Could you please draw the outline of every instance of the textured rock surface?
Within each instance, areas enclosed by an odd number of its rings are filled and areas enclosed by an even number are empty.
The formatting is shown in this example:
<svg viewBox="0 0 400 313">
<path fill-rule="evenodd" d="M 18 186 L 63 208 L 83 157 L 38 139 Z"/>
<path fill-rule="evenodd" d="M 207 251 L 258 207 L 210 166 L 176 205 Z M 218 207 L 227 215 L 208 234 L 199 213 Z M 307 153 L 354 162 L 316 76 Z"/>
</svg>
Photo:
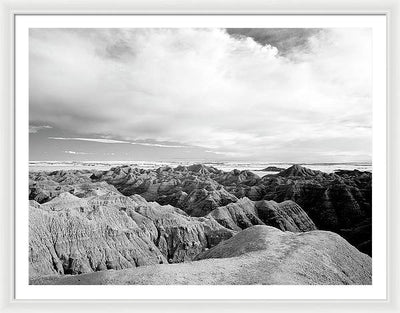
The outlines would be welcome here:
<svg viewBox="0 0 400 313">
<path fill-rule="evenodd" d="M 76 276 L 55 277 L 51 276 L 31 279 L 30 284 L 56 284 L 69 285 L 85 284 L 89 285 L 120 284 L 138 284 L 151 285 L 180 284 L 213 284 L 217 285 L 236 284 L 244 285 L 251 284 L 281 284 L 285 285 L 294 284 L 371 284 L 371 258 L 360 252 L 338 235 L 324 231 L 314 231 L 296 234 L 288 232 L 283 232 L 275 228 L 266 226 L 254 226 L 241 232 L 200 255 L 198 261 L 168 265 L 155 265 L 117 271 L 106 271 Z"/>
<path fill-rule="evenodd" d="M 341 171 L 334 174 L 328 174 L 318 171 L 314 171 L 298 166 L 294 166 L 276 175 L 263 177 L 259 185 L 261 195 L 252 199 L 257 200 L 260 196 L 264 199 L 280 202 L 287 200 L 293 200 L 303 208 L 319 229 L 330 230 L 335 232 L 343 236 L 358 247 L 362 251 L 371 254 L 371 228 L 363 228 L 363 232 L 362 236 L 367 239 L 360 245 L 350 231 L 345 232 L 341 229 L 355 229 L 360 224 L 370 221 L 372 213 L 372 174 L 368 172 L 350 171 Z M 248 198 L 252 198 L 250 194 Z"/>
<path fill-rule="evenodd" d="M 33 200 L 30 201 L 29 242 L 29 260 L 31 277 L 54 273 L 63 274 L 78 274 L 109 269 L 120 269 L 144 265 L 191 260 L 196 255 L 204 249 L 212 247 L 224 239 L 231 237 L 233 232 L 225 228 L 210 218 L 195 218 L 189 217 L 181 210 L 168 206 L 163 207 L 156 203 L 149 203 L 139 196 L 127 197 L 117 193 L 110 192 L 84 198 L 80 198 L 68 193 L 63 193 L 42 205 Z"/>
<path fill-rule="evenodd" d="M 293 166 L 275 175 L 268 175 L 261 178 L 249 171 L 236 170 L 225 172 L 212 167 L 197 164 L 192 166 L 164 167 L 154 170 L 139 169 L 129 166 L 115 167 L 108 171 L 62 171 L 30 173 L 29 185 L 31 204 L 31 240 L 30 253 L 31 273 L 38 276 L 47 273 L 82 273 L 106 269 L 118 269 L 162 262 L 179 262 L 191 260 L 195 255 L 229 237 L 235 232 L 256 225 L 269 225 L 294 232 L 311 230 L 315 228 L 335 231 L 362 251 L 371 255 L 371 189 L 372 173 L 355 171 L 339 171 L 333 174 L 328 174 L 298 166 Z"/>
<path fill-rule="evenodd" d="M 156 170 L 147 170 L 134 168 L 127 166 L 113 168 L 109 171 L 92 175 L 91 178 L 96 181 L 105 181 L 114 186 L 123 194 L 128 196 L 135 194 L 139 194 L 149 201 L 156 201 L 161 204 L 169 204 L 184 210 L 192 216 L 204 216 L 212 210 L 220 206 L 237 201 L 237 197 L 226 191 L 224 187 L 210 177 L 217 174 L 224 173 L 212 167 L 197 164 L 188 167 L 180 166 L 174 169 L 170 167 L 162 167 Z"/>
<path fill-rule="evenodd" d="M 305 168 L 299 165 L 295 165 L 275 175 L 267 175 L 261 178 L 224 186 L 226 190 L 239 198 L 247 197 L 254 201 L 263 200 L 273 200 L 279 202 L 291 200 L 299 204 L 319 229 L 329 230 L 339 233 L 362 251 L 371 255 L 371 241 L 372 235 L 370 222 L 372 213 L 372 174 L 368 172 L 352 171 L 339 171 L 329 174 Z M 359 241 L 360 235 L 364 240 Z M 218 181 L 223 184 L 223 180 Z"/>
<path fill-rule="evenodd" d="M 235 233 L 225 228 L 210 218 L 203 218 L 189 217 L 180 209 L 170 206 L 161 206 L 156 203 L 147 203 L 147 205 L 140 205 L 135 211 L 149 219 L 157 229 L 158 233 L 155 243 L 163 254 L 167 257 L 169 262 L 172 263 L 187 261 L 193 259 L 195 256 L 206 248 L 213 247 L 221 241 L 229 238 Z M 137 200 L 141 196 L 132 196 L 133 199 Z"/>
<path fill-rule="evenodd" d="M 279 176 L 284 177 L 301 177 L 305 178 L 314 177 L 331 177 L 335 176 L 333 174 L 329 174 L 316 170 L 312 170 L 308 168 L 298 165 L 294 165 L 290 167 L 279 172 Z"/>
<path fill-rule="evenodd" d="M 92 175 L 92 173 L 88 171 L 60 171 L 55 171 L 47 173 L 43 172 L 31 172 L 29 175 L 29 199 L 42 203 L 47 202 L 66 191 L 79 197 L 86 197 L 90 195 L 98 195 L 106 193 L 110 191 L 118 192 L 115 187 L 104 182 L 94 182 L 88 177 Z"/>
<path fill-rule="evenodd" d="M 167 261 L 147 235 L 142 233 L 140 228 L 134 220 L 116 207 L 110 207 L 90 205 L 87 200 L 78 198 L 68 193 L 65 193 L 44 204 L 37 207 L 31 206 L 30 211 L 29 229 L 30 247 L 29 259 L 30 267 L 30 276 L 42 275 L 51 273 L 68 274 L 77 274 L 108 269 L 117 269 L 148 264 L 154 264 Z"/>
<path fill-rule="evenodd" d="M 285 231 L 297 232 L 315 230 L 316 228 L 314 224 L 301 207 L 292 201 L 285 201 L 281 203 L 277 203 L 274 201 L 267 201 L 263 200 L 254 202 L 247 198 L 243 198 L 234 203 L 228 204 L 227 206 L 221 207 L 214 210 L 208 215 L 214 218 L 219 223 L 228 229 L 237 230 L 245 229 L 254 225 L 269 225 Z"/>
<path fill-rule="evenodd" d="M 318 280 L 318 277 L 311 278 L 312 275 L 318 273 L 322 276 L 320 280 L 326 280 L 333 284 L 336 279 L 346 284 L 371 284 L 371 280 L 372 262 L 370 257 L 360 252 L 341 237 L 335 233 L 324 231 L 314 231 L 302 233 L 298 233 L 282 232 L 274 228 L 266 226 L 254 226 L 241 232 L 211 249 L 198 255 L 197 260 L 216 258 L 229 258 L 236 257 L 256 251 L 269 251 L 268 257 L 272 257 L 271 262 L 278 267 L 270 270 L 279 272 L 274 275 L 283 276 L 289 275 L 294 272 L 300 275 L 305 275 L 309 279 Z M 300 268 L 296 268 L 296 264 L 301 265 Z"/>
</svg>

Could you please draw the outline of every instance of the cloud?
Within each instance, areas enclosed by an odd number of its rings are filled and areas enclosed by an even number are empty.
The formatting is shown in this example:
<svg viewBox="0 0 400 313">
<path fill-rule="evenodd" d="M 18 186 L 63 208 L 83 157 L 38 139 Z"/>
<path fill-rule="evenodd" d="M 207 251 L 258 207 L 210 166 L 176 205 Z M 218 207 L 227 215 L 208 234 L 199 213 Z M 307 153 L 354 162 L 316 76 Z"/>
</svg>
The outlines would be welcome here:
<svg viewBox="0 0 400 313">
<path fill-rule="evenodd" d="M 230 35 L 225 29 L 93 29 L 89 30 L 59 29 L 32 29 L 30 35 L 30 121 L 44 121 L 66 131 L 78 133 L 81 141 L 91 137 L 111 138 L 95 140 L 105 143 L 126 143 L 162 145 L 166 142 L 174 146 L 198 146 L 210 151 L 215 151 L 242 158 L 287 160 L 296 161 L 311 157 L 317 159 L 326 156 L 326 151 L 337 151 L 362 157 L 370 155 L 372 101 L 371 29 L 321 29 L 301 35 L 300 43 L 289 33 L 267 37 L 269 31 L 257 30 L 257 35 Z M 310 148 L 294 150 L 288 147 L 295 142 L 307 142 Z M 282 43 L 291 41 L 291 57 L 287 57 Z M 363 141 L 364 146 L 343 144 L 352 139 Z M 329 146 L 319 145 L 325 139 Z"/>
<path fill-rule="evenodd" d="M 91 153 L 80 152 L 70 151 L 69 151 L 65 151 L 63 152 L 67 154 L 82 155 L 86 155 Z"/>
<path fill-rule="evenodd" d="M 128 144 L 146 146 L 154 147 L 175 148 L 183 148 L 188 146 L 176 145 L 172 145 L 155 143 L 141 142 L 134 142 L 119 140 L 108 139 L 102 138 L 84 138 L 76 137 L 72 138 L 64 137 L 48 137 L 48 139 L 54 140 L 85 141 L 101 143 L 110 144 Z"/>
<path fill-rule="evenodd" d="M 52 127 L 48 125 L 43 125 L 39 126 L 29 125 L 29 133 L 36 133 L 40 130 L 45 129 L 51 129 Z"/>
<path fill-rule="evenodd" d="M 315 28 L 273 28 L 269 29 L 257 28 L 231 28 L 226 30 L 230 35 L 238 36 L 251 37 L 257 42 L 262 45 L 268 44 L 276 47 L 281 55 L 296 57 L 294 56 L 298 50 L 310 50 L 310 43 L 309 41 L 310 37 L 317 35 L 323 29 Z"/>
<path fill-rule="evenodd" d="M 136 145 L 149 146 L 154 147 L 171 148 L 184 148 L 188 146 L 178 145 L 170 145 L 160 144 L 144 143 L 143 143 L 134 142 L 130 144 Z"/>
<path fill-rule="evenodd" d="M 130 142 L 118 140 L 105 139 L 101 138 L 73 138 L 55 137 L 48 137 L 48 139 L 57 140 L 65 140 L 84 141 L 88 141 L 102 143 L 111 144 L 128 143 Z"/>
</svg>

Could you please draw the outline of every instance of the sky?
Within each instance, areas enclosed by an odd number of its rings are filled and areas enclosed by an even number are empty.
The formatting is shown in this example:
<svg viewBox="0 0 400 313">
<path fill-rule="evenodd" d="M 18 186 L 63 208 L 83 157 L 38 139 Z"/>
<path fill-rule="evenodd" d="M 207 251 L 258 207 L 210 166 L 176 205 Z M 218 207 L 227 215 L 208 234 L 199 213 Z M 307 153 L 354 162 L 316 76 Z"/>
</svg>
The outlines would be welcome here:
<svg viewBox="0 0 400 313">
<path fill-rule="evenodd" d="M 370 28 L 282 29 L 272 28 L 242 29 L 193 28 L 81 29 L 31 29 L 29 52 L 29 119 L 30 161 L 51 160 L 78 160 L 213 161 L 310 162 L 338 162 L 371 161 L 372 145 L 372 34 Z"/>
</svg>

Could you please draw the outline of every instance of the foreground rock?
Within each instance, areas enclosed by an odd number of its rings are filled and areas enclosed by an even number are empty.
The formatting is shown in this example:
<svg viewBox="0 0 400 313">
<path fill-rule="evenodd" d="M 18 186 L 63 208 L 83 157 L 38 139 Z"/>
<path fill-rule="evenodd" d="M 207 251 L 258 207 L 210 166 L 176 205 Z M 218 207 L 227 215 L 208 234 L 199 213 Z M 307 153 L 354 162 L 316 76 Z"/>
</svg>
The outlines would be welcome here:
<svg viewBox="0 0 400 313">
<path fill-rule="evenodd" d="M 89 285 L 120 284 L 139 284 L 150 285 L 183 284 L 243 285 L 252 284 L 336 284 L 342 285 L 353 284 L 363 285 L 371 284 L 371 258 L 359 251 L 338 235 L 330 232 L 320 231 L 315 231 L 304 233 L 297 233 L 283 232 L 275 228 L 266 226 L 254 226 L 243 231 L 198 256 L 199 261 L 167 265 L 154 265 L 117 271 L 106 271 L 76 276 L 68 276 L 58 277 L 52 276 L 30 279 L 31 284 Z"/>
<path fill-rule="evenodd" d="M 210 218 L 196 218 L 190 217 L 179 209 L 169 206 L 161 206 L 156 203 L 149 203 L 139 196 L 126 197 L 118 193 L 110 192 L 104 194 L 80 198 L 69 193 L 63 193 L 42 205 L 32 199 L 30 203 L 29 230 L 29 254 L 30 276 L 34 277 L 51 274 L 79 274 L 110 269 L 120 269 L 152 264 L 182 262 L 193 259 L 200 252 L 215 245 L 221 241 L 232 236 L 234 232 L 225 228 Z"/>
</svg>

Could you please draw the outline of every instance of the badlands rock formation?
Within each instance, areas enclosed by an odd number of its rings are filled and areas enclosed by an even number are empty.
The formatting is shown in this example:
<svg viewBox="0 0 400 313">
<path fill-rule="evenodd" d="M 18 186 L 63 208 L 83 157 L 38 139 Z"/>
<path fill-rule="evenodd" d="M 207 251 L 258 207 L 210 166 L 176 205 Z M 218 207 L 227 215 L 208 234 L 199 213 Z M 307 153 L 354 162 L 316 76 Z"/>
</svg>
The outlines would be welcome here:
<svg viewBox="0 0 400 313">
<path fill-rule="evenodd" d="M 371 255 L 371 240 L 372 234 L 370 221 L 372 213 L 372 174 L 368 172 L 350 171 L 342 171 L 330 174 L 320 172 L 311 170 L 298 166 L 294 166 L 274 176 L 269 176 L 263 177 L 258 185 L 261 189 L 261 196 L 263 199 L 274 200 L 278 202 L 286 200 L 292 200 L 301 206 L 316 225 L 318 229 L 321 229 L 333 231 L 343 236 L 362 251 Z M 361 229 L 359 226 L 369 224 Z M 363 241 L 359 242 L 362 237 Z"/>
<path fill-rule="evenodd" d="M 273 172 L 280 172 L 286 169 L 284 168 L 274 166 L 270 166 L 268 167 L 263 169 L 260 171 Z"/>
<path fill-rule="evenodd" d="M 226 191 L 224 187 L 212 179 L 210 175 L 222 172 L 212 167 L 206 167 L 202 165 L 194 165 L 187 167 L 180 166 L 175 169 L 168 167 L 163 167 L 156 170 L 147 170 L 134 168 L 127 166 L 114 168 L 106 172 L 93 174 L 91 177 L 94 181 L 105 181 L 114 186 L 123 194 L 129 196 L 137 193 L 149 201 L 156 201 L 161 204 L 169 204 L 182 209 L 192 216 L 204 216 L 212 210 L 218 207 L 238 200 L 234 195 Z"/>
<path fill-rule="evenodd" d="M 169 206 L 161 206 L 156 203 L 149 203 L 139 196 L 128 197 L 111 192 L 98 196 L 91 196 L 87 198 L 79 198 L 69 193 L 63 193 L 42 205 L 31 199 L 30 204 L 30 252 L 29 256 L 30 266 L 30 276 L 35 276 L 55 273 L 62 274 L 78 274 L 109 269 L 119 269 L 151 264 L 180 262 L 193 259 L 198 253 L 232 236 L 234 231 L 226 229 L 211 218 L 196 218 L 188 217 L 182 210 Z"/>
<path fill-rule="evenodd" d="M 214 218 L 218 223 L 229 229 L 236 230 L 240 230 L 245 229 L 254 225 L 269 225 L 285 231 L 300 232 L 315 230 L 316 228 L 313 222 L 299 205 L 292 201 L 285 201 L 281 203 L 277 203 L 274 201 L 267 201 L 263 200 L 259 201 L 252 201 L 247 198 L 243 198 L 234 203 L 229 204 L 226 206 L 218 208 L 207 215 Z"/>
<path fill-rule="evenodd" d="M 198 255 L 198 261 L 168 265 L 153 265 L 117 271 L 106 271 L 75 276 L 50 276 L 31 279 L 31 284 L 60 284 L 64 285 L 85 284 L 92 285 L 115 284 L 142 284 L 146 285 L 185 284 L 215 284 L 219 285 L 234 284 L 246 285 L 257 284 L 371 284 L 371 258 L 360 252 L 338 235 L 330 232 L 322 231 L 315 231 L 300 233 L 283 232 L 273 227 L 265 226 L 254 226 L 240 232 L 233 237 Z"/>
<path fill-rule="evenodd" d="M 114 168 L 109 171 L 96 173 L 91 177 L 93 181 L 105 181 L 114 186 L 125 195 L 139 194 L 149 201 L 155 201 L 161 204 L 169 204 L 182 209 L 192 216 L 205 216 L 213 210 L 221 206 L 236 202 L 241 198 L 247 197 L 253 201 L 266 200 L 273 200 L 277 202 L 292 200 L 302 207 L 318 228 L 333 231 L 342 235 L 364 252 L 371 254 L 371 224 L 367 222 L 371 219 L 372 174 L 368 172 L 352 171 L 340 171 L 329 174 L 295 165 L 274 175 L 267 175 L 262 178 L 247 170 L 242 171 L 236 170 L 225 172 L 212 167 L 201 165 L 193 165 L 188 167 L 180 166 L 176 168 L 166 167 L 155 170 L 141 170 L 127 166 Z M 361 237 L 354 233 L 361 233 Z"/>
<path fill-rule="evenodd" d="M 34 172 L 29 174 L 29 199 L 42 203 L 49 201 L 60 194 L 66 192 L 82 197 L 86 196 L 90 191 L 94 194 L 110 191 L 117 192 L 115 187 L 104 182 L 95 183 L 88 177 L 93 174 L 88 171 L 67 171 L 62 170 L 58 171 L 54 171 L 49 173 L 41 172 Z"/>
<path fill-rule="evenodd" d="M 29 182 L 30 216 L 29 253 L 30 277 L 35 280 L 48 275 L 80 274 L 110 270 L 119 270 L 149 266 L 161 271 L 163 275 L 170 275 L 164 264 L 177 271 L 179 267 L 171 264 L 203 259 L 207 256 L 218 257 L 213 247 L 231 243 L 228 239 L 237 234 L 245 233 L 249 246 L 259 246 L 248 234 L 256 235 L 267 229 L 276 246 L 303 247 L 314 259 L 309 263 L 319 267 L 318 262 L 332 263 L 326 270 L 337 268 L 358 272 L 356 263 L 368 268 L 370 259 L 356 249 L 371 255 L 371 173 L 355 171 L 341 171 L 331 174 L 315 171 L 296 165 L 273 175 L 267 175 L 262 178 L 251 172 L 235 170 L 227 172 L 203 165 L 164 167 L 154 170 L 139 169 L 129 166 L 114 167 L 107 171 L 81 170 L 30 173 Z M 365 277 L 359 272 L 361 278 L 332 276 L 325 281 L 321 277 L 321 283 L 361 283 Z M 247 259 L 243 254 L 238 262 L 228 259 L 233 271 L 237 264 L 251 263 L 259 257 Z M 231 281 L 219 266 L 213 269 L 215 274 L 225 277 L 222 281 Z M 349 267 L 335 259 L 334 252 L 350 261 Z M 310 267 L 311 276 L 303 280 L 307 283 L 319 279 Z M 320 247 L 318 252 L 313 252 L 317 245 L 325 242 L 333 244 L 328 247 Z M 258 249 L 264 256 L 273 253 L 266 247 Z M 182 264 L 182 268 L 195 272 L 198 265 L 190 266 Z M 275 235 L 266 225 L 274 227 L 280 233 L 288 235 Z M 290 280 L 294 283 L 302 281 L 296 273 Z M 275 278 L 269 275 L 264 283 L 275 283 Z M 310 262 L 300 254 L 296 254 L 300 262 Z M 330 230 L 340 234 L 316 231 L 316 229 Z M 258 229 L 256 233 L 247 233 L 246 229 Z M 203 283 L 194 279 L 193 283 Z"/>
</svg>

